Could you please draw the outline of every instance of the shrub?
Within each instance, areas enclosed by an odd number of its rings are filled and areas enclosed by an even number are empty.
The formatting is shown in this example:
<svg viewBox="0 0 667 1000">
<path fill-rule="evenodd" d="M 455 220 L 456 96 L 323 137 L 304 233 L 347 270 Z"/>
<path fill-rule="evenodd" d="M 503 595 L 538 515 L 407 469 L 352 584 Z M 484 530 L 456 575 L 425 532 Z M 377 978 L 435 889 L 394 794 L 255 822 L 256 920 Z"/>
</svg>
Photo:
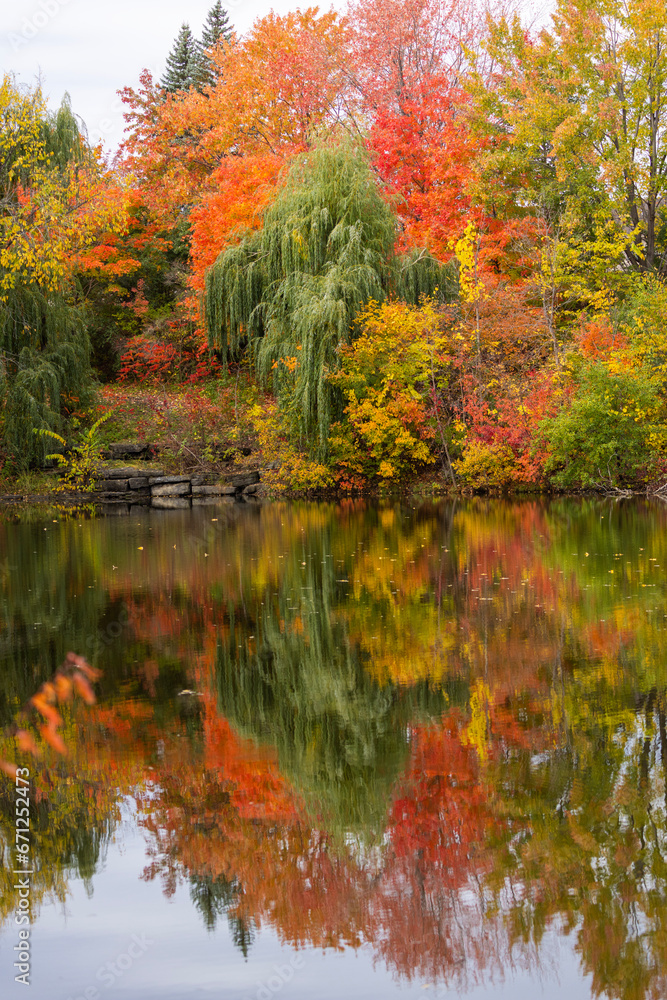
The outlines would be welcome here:
<svg viewBox="0 0 667 1000">
<path fill-rule="evenodd" d="M 79 442 L 65 453 L 57 452 L 45 457 L 55 460 L 62 470 L 62 489 L 84 490 L 89 488 L 95 479 L 105 446 L 101 438 L 100 429 L 103 423 L 111 417 L 111 412 L 106 412 L 82 435 Z M 42 437 L 47 437 L 56 441 L 63 449 L 67 448 L 67 442 L 63 437 L 48 429 L 39 429 L 34 432 Z"/>
<path fill-rule="evenodd" d="M 342 391 L 345 401 L 344 420 L 332 425 L 329 441 L 331 461 L 341 482 L 356 482 L 361 478 L 397 482 L 416 469 L 435 461 L 436 424 L 433 418 L 436 375 L 439 382 L 448 364 L 445 339 L 440 329 L 440 320 L 431 304 L 427 303 L 418 308 L 397 302 L 378 304 L 373 302 L 357 317 L 361 332 L 351 345 L 343 347 L 340 352 L 340 370 L 330 376 L 330 382 Z"/>
<path fill-rule="evenodd" d="M 553 418 L 542 420 L 539 431 L 550 449 L 545 468 L 554 484 L 561 487 L 586 487 L 605 486 L 611 488 L 635 485 L 643 478 L 649 466 L 662 456 L 665 442 L 665 426 L 662 422 L 661 406 L 655 378 L 645 368 L 613 372 L 600 362 L 584 363 L 576 377 L 576 385 L 570 403 Z"/>
<path fill-rule="evenodd" d="M 510 485 L 518 476 L 518 470 L 513 453 L 508 445 L 500 443 L 488 443 L 476 440 L 466 442 L 464 448 L 462 458 L 454 463 L 457 474 L 463 483 L 474 490 L 501 489 Z"/>
<path fill-rule="evenodd" d="M 221 369 L 219 361 L 210 351 L 207 345 L 196 337 L 189 338 L 179 344 L 150 340 L 143 336 L 137 336 L 129 340 L 121 359 L 118 382 L 147 382 L 158 383 L 179 381 L 193 383 L 200 381 L 220 373 Z"/>
<path fill-rule="evenodd" d="M 264 471 L 262 483 L 270 490 L 287 491 L 299 494 L 328 489 L 333 486 L 333 478 L 329 469 L 325 466 L 313 460 L 295 447 L 288 438 L 275 402 L 266 400 L 263 405 L 257 404 L 251 408 L 250 414 L 264 459 L 270 459 L 275 468 Z"/>
</svg>

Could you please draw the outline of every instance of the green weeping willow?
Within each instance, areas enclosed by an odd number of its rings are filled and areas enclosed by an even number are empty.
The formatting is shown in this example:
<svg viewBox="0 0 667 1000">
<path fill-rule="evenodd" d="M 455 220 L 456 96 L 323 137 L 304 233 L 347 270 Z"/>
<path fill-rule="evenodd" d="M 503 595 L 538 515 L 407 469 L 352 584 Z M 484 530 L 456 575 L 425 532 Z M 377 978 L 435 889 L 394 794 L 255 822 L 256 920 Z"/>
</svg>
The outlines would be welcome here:
<svg viewBox="0 0 667 1000">
<path fill-rule="evenodd" d="M 281 193 L 265 214 L 263 229 L 246 237 L 240 245 L 222 252 L 207 275 L 205 302 L 209 342 L 226 357 L 248 348 L 262 381 L 271 382 L 279 404 L 294 430 L 321 454 L 325 452 L 330 422 L 340 416 L 341 402 L 326 377 L 337 365 L 337 349 L 350 340 L 355 315 L 371 300 L 381 301 L 392 295 L 416 304 L 422 296 L 450 297 L 455 291 L 455 274 L 424 251 L 408 257 L 395 256 L 396 218 L 383 198 L 365 152 L 352 143 L 318 146 L 291 166 Z"/>
<path fill-rule="evenodd" d="M 66 97 L 57 113 L 48 111 L 40 91 L 22 91 L 8 75 L 0 83 L 0 401 L 3 411 L 0 420 L 0 454 L 22 469 L 41 462 L 52 444 L 33 432 L 39 428 L 64 431 L 68 414 L 88 404 L 92 384 L 89 340 L 82 311 L 72 282 L 65 277 L 48 281 L 36 271 L 29 255 L 22 256 L 15 248 L 30 245 L 31 218 L 23 203 L 27 192 L 36 205 L 52 204 L 54 215 L 69 178 L 91 155 Z M 36 244 L 49 236 L 39 229 L 33 238 Z"/>
</svg>

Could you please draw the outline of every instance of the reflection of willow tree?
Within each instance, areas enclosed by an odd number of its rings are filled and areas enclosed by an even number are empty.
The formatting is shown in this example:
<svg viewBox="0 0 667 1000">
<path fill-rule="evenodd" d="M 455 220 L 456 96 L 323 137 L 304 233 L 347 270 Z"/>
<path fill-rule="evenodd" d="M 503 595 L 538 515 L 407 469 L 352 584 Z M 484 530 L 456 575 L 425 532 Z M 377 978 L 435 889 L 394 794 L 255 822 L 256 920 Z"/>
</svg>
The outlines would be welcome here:
<svg viewBox="0 0 667 1000">
<path fill-rule="evenodd" d="M 347 645 L 342 628 L 330 628 L 328 621 L 309 622 L 307 617 L 308 644 L 300 634 L 282 633 L 271 619 L 263 623 L 260 653 L 232 656 L 228 647 L 222 647 L 217 661 L 221 710 L 247 735 L 252 734 L 276 743 L 281 770 L 293 781 L 314 813 L 322 817 L 327 828 L 375 830 L 382 828 L 393 782 L 401 769 L 406 750 L 405 731 L 396 718 L 396 704 L 393 690 L 379 688 L 366 674 L 355 651 Z M 230 643 L 239 637 L 236 629 L 231 632 Z"/>
<path fill-rule="evenodd" d="M 334 612 L 346 599 L 332 560 L 325 557 L 331 550 L 326 532 L 317 539 L 310 539 L 305 568 L 299 558 L 286 567 L 276 602 L 264 591 L 265 602 L 243 616 L 242 609 L 231 608 L 228 639 L 220 643 L 217 661 L 217 680 L 220 711 L 243 733 L 276 746 L 280 768 L 304 798 L 311 814 L 323 821 L 328 832 L 380 834 L 384 826 L 392 787 L 405 764 L 408 752 L 408 724 L 418 711 L 440 712 L 445 703 L 442 693 L 422 682 L 405 692 L 392 683 L 381 686 L 367 669 L 367 657 L 350 640 L 343 622 L 337 621 Z"/>
<path fill-rule="evenodd" d="M 53 509 L 34 522 L 15 524 L 0 519 L 0 726 L 7 724 L 16 708 L 28 699 L 46 677 L 50 677 L 70 649 L 80 650 L 103 669 L 102 689 L 113 695 L 126 681 L 134 662 L 152 657 L 154 642 L 138 641 L 133 649 L 130 644 L 134 637 L 133 613 L 139 622 L 149 620 L 154 599 L 153 590 L 137 595 L 137 606 L 128 592 L 114 592 L 103 579 L 108 572 L 112 583 L 114 567 L 135 546 L 115 520 L 91 520 L 80 514 Z M 164 621 L 154 630 L 162 635 L 161 664 L 156 691 L 159 701 L 171 696 L 178 685 L 185 686 L 186 676 L 182 656 L 173 648 L 169 664 L 163 650 L 172 640 L 168 626 L 179 596 L 164 610 L 164 599 L 158 602 L 164 611 Z M 202 622 L 188 618 L 191 631 Z M 193 603 L 187 594 L 184 604 Z"/>
<path fill-rule="evenodd" d="M 70 648 L 90 634 L 91 625 L 102 611 L 103 603 L 99 592 L 87 588 L 83 581 L 89 574 L 90 562 L 63 542 L 69 526 L 49 523 L 50 531 L 44 531 L 44 524 L 17 525 L 0 523 L 0 665 L 0 723 L 7 723 L 17 705 L 25 701 L 37 688 L 42 680 L 52 674 Z"/>
<path fill-rule="evenodd" d="M 0 523 L 0 725 L 8 722 L 17 706 L 25 701 L 39 686 L 40 682 L 52 674 L 70 649 L 80 650 L 94 662 L 106 651 L 96 637 L 111 623 L 110 634 L 116 637 L 123 632 L 122 602 L 112 600 L 96 578 L 106 558 L 96 524 L 81 516 L 70 519 L 61 511 L 55 524 L 52 518 L 25 524 Z M 103 664 L 112 687 L 109 657 Z M 112 674 L 118 673 L 118 660 L 115 656 Z"/>
</svg>

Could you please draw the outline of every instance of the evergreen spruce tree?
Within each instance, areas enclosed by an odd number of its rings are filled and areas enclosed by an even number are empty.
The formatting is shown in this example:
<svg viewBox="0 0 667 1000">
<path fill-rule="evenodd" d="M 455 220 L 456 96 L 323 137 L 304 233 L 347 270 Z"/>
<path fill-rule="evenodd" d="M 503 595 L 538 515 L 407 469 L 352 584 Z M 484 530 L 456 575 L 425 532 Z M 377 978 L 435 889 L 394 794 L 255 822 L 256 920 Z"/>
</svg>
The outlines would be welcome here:
<svg viewBox="0 0 667 1000">
<path fill-rule="evenodd" d="M 170 53 L 167 58 L 165 73 L 160 82 L 163 89 L 167 94 L 189 89 L 194 83 L 193 74 L 196 74 L 199 61 L 199 47 L 187 23 L 183 23 Z"/>
<path fill-rule="evenodd" d="M 220 1 L 216 0 L 214 6 L 209 10 L 203 30 L 199 51 L 198 62 L 195 72 L 196 76 L 195 85 L 200 90 L 207 86 L 213 86 L 217 81 L 219 71 L 206 52 L 228 43 L 232 36 L 232 29 L 227 12 Z"/>
<path fill-rule="evenodd" d="M 296 434 L 307 441 L 312 451 L 324 456 L 330 423 L 342 414 L 342 400 L 326 376 L 336 367 L 338 348 L 351 340 L 355 314 L 371 300 L 381 301 L 393 293 L 410 302 L 417 302 L 421 296 L 454 291 L 455 281 L 428 253 L 416 253 L 410 258 L 395 257 L 396 219 L 381 193 L 365 152 L 358 145 L 347 142 L 336 145 L 322 145 L 296 161 L 279 196 L 265 214 L 263 229 L 246 237 L 241 244 L 222 252 L 207 275 L 205 305 L 210 345 L 225 354 L 249 348 L 261 379 L 271 379 L 278 402 Z"/>
<path fill-rule="evenodd" d="M 229 41 L 231 39 L 232 29 L 227 12 L 220 1 L 216 0 L 216 2 L 209 11 L 207 17 L 203 30 L 202 37 L 202 45 L 204 49 L 210 49 Z"/>
</svg>

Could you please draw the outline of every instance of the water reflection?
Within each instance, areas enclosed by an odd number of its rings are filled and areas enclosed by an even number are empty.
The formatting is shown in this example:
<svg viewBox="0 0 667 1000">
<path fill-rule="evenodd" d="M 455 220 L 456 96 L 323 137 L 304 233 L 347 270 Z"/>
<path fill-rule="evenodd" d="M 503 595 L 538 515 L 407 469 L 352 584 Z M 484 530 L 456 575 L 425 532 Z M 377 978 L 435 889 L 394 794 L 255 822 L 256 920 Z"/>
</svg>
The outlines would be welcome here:
<svg viewBox="0 0 667 1000">
<path fill-rule="evenodd" d="M 659 506 L 581 501 L 507 503 L 496 501 L 414 508 L 316 505 L 224 506 L 187 512 L 145 512 L 125 518 L 0 525 L 0 553 L 11 571 L 0 576 L 0 716 L 4 724 L 71 647 L 87 653 L 104 671 L 100 705 L 72 710 L 65 727 L 70 757 L 45 760 L 36 783 L 35 852 L 39 862 L 34 900 L 65 896 L 70 878 L 94 879 L 126 797 L 133 797 L 148 848 L 143 879 L 159 881 L 168 896 L 184 883 L 207 930 L 226 920 L 240 952 L 249 957 L 260 928 L 270 925 L 287 944 L 341 949 L 366 945 L 400 979 L 444 982 L 463 990 L 502 973 L 514 961 L 538 964 L 548 930 L 572 934 L 594 996 L 638 998 L 665 996 L 667 959 L 667 682 L 664 663 L 666 514 Z M 13 801 L 5 788 L 0 802 L 5 858 L 13 835 Z M 0 903 L 4 917 L 12 907 L 11 876 L 6 864 Z"/>
</svg>

